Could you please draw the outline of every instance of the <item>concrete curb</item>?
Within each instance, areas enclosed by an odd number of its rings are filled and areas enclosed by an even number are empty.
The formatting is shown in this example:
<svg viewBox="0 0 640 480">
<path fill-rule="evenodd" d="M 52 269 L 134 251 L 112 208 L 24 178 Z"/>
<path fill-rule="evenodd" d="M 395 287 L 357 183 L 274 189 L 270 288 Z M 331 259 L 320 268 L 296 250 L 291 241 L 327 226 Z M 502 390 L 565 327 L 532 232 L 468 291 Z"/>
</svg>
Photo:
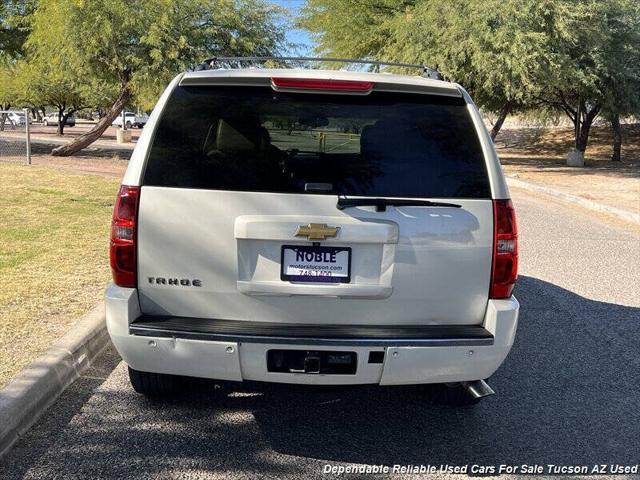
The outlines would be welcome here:
<svg viewBox="0 0 640 480">
<path fill-rule="evenodd" d="M 62 392 L 88 368 L 96 356 L 100 354 L 108 344 L 109 338 L 106 327 L 104 304 L 101 304 L 83 318 L 63 337 L 52 345 L 46 353 L 24 370 L 4 388 L 0 392 L 0 459 L 4 456 L 21 435 L 25 433 L 55 401 Z"/>
<path fill-rule="evenodd" d="M 567 202 L 575 204 L 590 210 L 611 215 L 626 221 L 640 224 L 640 214 L 602 204 L 574 195 L 562 192 L 551 188 L 528 182 L 520 180 L 510 176 L 506 176 L 508 185 L 514 187 L 545 194 L 558 198 Z"/>
</svg>

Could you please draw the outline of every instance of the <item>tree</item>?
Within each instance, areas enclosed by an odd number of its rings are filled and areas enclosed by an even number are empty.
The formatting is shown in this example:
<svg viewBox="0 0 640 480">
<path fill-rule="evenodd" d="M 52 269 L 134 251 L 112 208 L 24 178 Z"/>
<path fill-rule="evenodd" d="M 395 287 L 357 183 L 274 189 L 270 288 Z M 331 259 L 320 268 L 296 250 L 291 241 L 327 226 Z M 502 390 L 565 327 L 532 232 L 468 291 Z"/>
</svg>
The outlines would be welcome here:
<svg viewBox="0 0 640 480">
<path fill-rule="evenodd" d="M 337 56 L 378 57 L 437 66 L 446 77 L 465 86 L 481 107 L 499 114 L 490 136 L 495 138 L 508 114 L 514 111 L 540 110 L 567 115 L 575 125 L 575 147 L 578 157 L 583 157 L 592 123 L 603 111 L 614 127 L 616 143 L 621 141 L 618 125 L 619 115 L 638 112 L 638 86 L 640 62 L 640 23 L 639 2 L 631 0 L 516 0 L 471 0 L 464 2 L 451 2 L 447 0 L 308 0 L 298 23 L 316 36 L 319 53 Z"/>
<path fill-rule="evenodd" d="M 29 60 L 20 62 L 17 66 L 16 78 L 17 88 L 16 97 L 22 105 L 28 105 L 35 109 L 42 105 L 52 106 L 56 108 L 58 115 L 57 135 L 63 135 L 67 119 L 76 112 L 88 108 L 93 108 L 107 104 L 114 95 L 114 90 L 109 84 L 101 84 L 96 80 L 71 67 L 62 56 L 56 56 L 49 59 L 42 59 L 38 52 L 30 52 Z"/>
<path fill-rule="evenodd" d="M 556 63 L 548 68 L 544 78 L 546 87 L 541 98 L 546 105 L 565 114 L 574 123 L 575 137 L 574 148 L 570 156 L 577 165 L 583 164 L 591 127 L 596 119 L 601 114 L 610 119 L 619 135 L 619 115 L 638 111 L 640 103 L 637 93 L 640 82 L 640 7 L 636 2 L 628 0 L 611 0 L 604 2 L 593 0 L 568 1 L 562 2 L 563 14 L 553 18 L 555 37 L 552 42 L 556 52 Z M 621 136 L 614 142 L 620 145 Z"/>
<path fill-rule="evenodd" d="M 313 35 L 316 45 L 315 49 L 318 54 L 329 56 L 347 58 L 367 58 L 376 57 L 384 51 L 386 45 L 394 34 L 396 26 L 393 21 L 409 7 L 416 3 L 416 0 L 307 0 L 301 11 L 301 15 L 297 22 L 299 27 L 308 30 Z M 333 63 L 330 67 L 337 67 Z"/>
<path fill-rule="evenodd" d="M 447 78 L 460 83 L 467 88 L 481 107 L 499 114 L 490 136 L 495 139 L 508 113 L 526 108 L 532 100 L 536 85 L 535 79 L 539 70 L 545 46 L 545 6 L 548 2 L 504 0 L 476 0 L 464 2 L 452 2 L 445 0 L 421 0 L 401 1 L 379 0 L 368 2 L 357 0 L 307 0 L 299 25 L 311 31 L 318 40 L 318 52 L 338 56 L 373 57 L 437 66 Z"/>
<path fill-rule="evenodd" d="M 161 90 L 175 74 L 211 55 L 230 54 L 271 55 L 284 43 L 284 32 L 277 22 L 279 9 L 260 0 L 146 0 L 140 3 L 127 0 L 65 0 L 40 0 L 33 16 L 32 31 L 28 42 L 46 52 L 47 41 L 53 55 L 64 55 L 70 63 L 90 77 L 115 87 L 117 91 L 106 114 L 92 130 L 70 143 L 52 150 L 54 155 L 70 155 L 95 141 L 135 96 L 141 104 L 150 105 Z"/>
<path fill-rule="evenodd" d="M 440 0 L 419 2 L 396 21 L 397 26 L 391 42 L 386 43 L 385 53 L 406 61 L 417 61 L 438 66 L 446 77 L 463 85 L 471 94 L 480 107 L 498 114 L 491 132 L 492 139 L 497 136 L 507 116 L 511 113 L 531 108 L 541 87 L 539 80 L 543 66 L 549 62 L 550 53 L 547 42 L 549 27 L 547 20 L 554 7 L 554 0 L 477 0 L 459 3 Z"/>
<path fill-rule="evenodd" d="M 28 19 L 33 9 L 33 0 L 5 0 L 0 5 L 0 110 L 7 110 L 18 103 L 19 84 L 16 73 L 16 61 L 23 55 L 23 44 L 28 32 Z M 3 113 L 0 119 L 0 130 L 4 130 L 7 115 Z"/>
<path fill-rule="evenodd" d="M 616 3 L 612 4 L 615 14 L 610 17 L 610 40 L 609 54 L 605 58 L 610 65 L 607 70 L 614 70 L 617 74 L 609 79 L 605 90 L 606 96 L 603 103 L 603 115 L 609 122 L 613 132 L 612 161 L 621 161 L 621 152 L 623 139 L 620 118 L 626 116 L 632 116 L 640 114 L 640 59 L 640 7 L 635 3 L 619 2 L 623 5 Z"/>
<path fill-rule="evenodd" d="M 15 67 L 13 63 L 0 58 L 0 110 L 8 110 L 15 104 L 16 94 L 16 90 Z"/>
<path fill-rule="evenodd" d="M 6 59 L 0 57 L 0 110 L 8 110 L 15 104 L 17 93 L 17 86 L 15 68 L 14 63 Z M 4 131 L 5 124 L 7 119 L 7 113 L 0 115 L 0 131 Z"/>
<path fill-rule="evenodd" d="M 35 4 L 35 0 L 5 0 L 0 5 L 0 56 L 2 56 L 15 59 L 23 55 L 23 45 L 29 32 L 29 24 L 28 20 L 30 15 L 33 11 Z"/>
</svg>

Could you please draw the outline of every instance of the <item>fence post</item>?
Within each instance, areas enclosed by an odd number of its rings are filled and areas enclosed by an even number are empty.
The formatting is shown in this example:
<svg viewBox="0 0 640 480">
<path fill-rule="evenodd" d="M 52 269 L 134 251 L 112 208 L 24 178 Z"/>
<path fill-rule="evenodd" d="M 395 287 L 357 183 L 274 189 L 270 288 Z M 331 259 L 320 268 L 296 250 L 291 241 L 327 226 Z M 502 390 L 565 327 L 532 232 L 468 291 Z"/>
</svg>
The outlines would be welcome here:
<svg viewBox="0 0 640 480">
<path fill-rule="evenodd" d="M 26 145 L 26 149 L 27 161 L 28 165 L 31 165 L 31 154 L 30 131 L 30 109 L 26 108 L 24 109 L 25 117 L 25 127 Z"/>
</svg>

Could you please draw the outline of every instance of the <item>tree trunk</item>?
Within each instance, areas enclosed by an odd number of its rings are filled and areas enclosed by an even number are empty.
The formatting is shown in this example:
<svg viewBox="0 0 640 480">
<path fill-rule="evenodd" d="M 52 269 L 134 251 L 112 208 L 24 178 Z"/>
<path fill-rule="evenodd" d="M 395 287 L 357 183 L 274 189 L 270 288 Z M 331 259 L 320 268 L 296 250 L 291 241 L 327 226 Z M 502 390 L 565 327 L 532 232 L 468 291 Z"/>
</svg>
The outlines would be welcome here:
<svg viewBox="0 0 640 480">
<path fill-rule="evenodd" d="M 4 131 L 5 129 L 5 125 L 8 115 L 7 113 L 3 113 L 1 116 L 0 121 L 0 131 Z M 0 108 L 3 110 L 9 110 L 11 106 L 12 105 L 8 104 L 1 107 Z"/>
<path fill-rule="evenodd" d="M 586 150 L 579 148 L 579 141 L 581 134 L 581 125 L 583 114 L 582 103 L 579 99 L 576 111 L 574 123 L 574 148 L 578 151 L 584 152 Z"/>
<path fill-rule="evenodd" d="M 601 108 L 599 105 L 594 106 L 589 110 L 584 101 L 581 101 L 578 106 L 574 120 L 575 130 L 575 148 L 570 151 L 567 160 L 567 166 L 576 166 L 580 167 L 584 166 L 584 158 L 586 149 L 588 144 L 590 129 Z"/>
<path fill-rule="evenodd" d="M 66 123 L 69 117 L 73 112 L 74 111 L 67 111 L 63 116 L 61 124 L 62 125 L 61 130 L 62 134 L 64 134 L 64 130 L 66 126 Z"/>
<path fill-rule="evenodd" d="M 503 106 L 500 111 L 495 123 L 490 133 L 491 139 L 494 140 L 500 131 L 506 118 L 510 112 L 512 107 L 512 103 L 508 100 Z"/>
<path fill-rule="evenodd" d="M 59 109 L 58 114 L 57 131 L 57 135 L 59 136 L 63 136 L 64 134 L 64 124 L 66 123 L 66 119 L 64 113 L 64 109 Z"/>
<path fill-rule="evenodd" d="M 576 139 L 576 149 L 584 153 L 588 145 L 589 134 L 592 123 L 592 119 L 585 118 L 581 123 L 577 138 Z"/>
<path fill-rule="evenodd" d="M 617 162 L 621 161 L 622 132 L 621 130 L 620 119 L 618 114 L 614 114 L 611 119 L 611 124 L 613 132 L 613 151 L 611 161 Z"/>
<path fill-rule="evenodd" d="M 117 116 L 123 110 L 125 106 L 131 98 L 131 92 L 127 83 L 122 88 L 118 97 L 105 116 L 99 120 L 95 126 L 88 132 L 80 136 L 76 139 L 66 144 L 52 150 L 52 155 L 57 156 L 69 156 L 90 145 L 97 140 L 112 123 Z"/>
<path fill-rule="evenodd" d="M 578 126 L 576 130 L 576 150 L 583 152 L 585 152 L 588 144 L 590 129 L 600 110 L 600 106 L 595 106 L 590 110 L 584 109 L 584 116 L 577 118 Z"/>
</svg>

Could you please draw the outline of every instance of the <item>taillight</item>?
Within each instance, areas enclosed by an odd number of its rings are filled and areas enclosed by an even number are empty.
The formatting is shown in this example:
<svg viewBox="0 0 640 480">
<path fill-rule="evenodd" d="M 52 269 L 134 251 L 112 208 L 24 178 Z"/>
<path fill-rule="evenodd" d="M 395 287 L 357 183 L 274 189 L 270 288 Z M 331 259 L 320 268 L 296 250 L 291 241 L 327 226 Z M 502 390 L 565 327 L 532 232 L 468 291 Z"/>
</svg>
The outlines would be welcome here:
<svg viewBox="0 0 640 480">
<path fill-rule="evenodd" d="M 348 93 L 360 93 L 365 94 L 370 92 L 373 86 L 373 82 L 362 81 L 323 79 L 282 78 L 271 78 L 272 85 L 274 89 L 308 90 L 315 90 L 336 91 Z"/>
<path fill-rule="evenodd" d="M 110 261 L 114 283 L 122 287 L 135 287 L 137 274 L 136 244 L 137 216 L 140 192 L 139 187 L 122 185 L 119 191 L 113 215 L 110 246 Z"/>
<path fill-rule="evenodd" d="M 511 200 L 493 200 L 494 220 L 494 246 L 492 270 L 490 298 L 494 299 L 509 298 L 511 295 L 517 279 L 518 263 L 517 228 L 515 212 Z"/>
</svg>

